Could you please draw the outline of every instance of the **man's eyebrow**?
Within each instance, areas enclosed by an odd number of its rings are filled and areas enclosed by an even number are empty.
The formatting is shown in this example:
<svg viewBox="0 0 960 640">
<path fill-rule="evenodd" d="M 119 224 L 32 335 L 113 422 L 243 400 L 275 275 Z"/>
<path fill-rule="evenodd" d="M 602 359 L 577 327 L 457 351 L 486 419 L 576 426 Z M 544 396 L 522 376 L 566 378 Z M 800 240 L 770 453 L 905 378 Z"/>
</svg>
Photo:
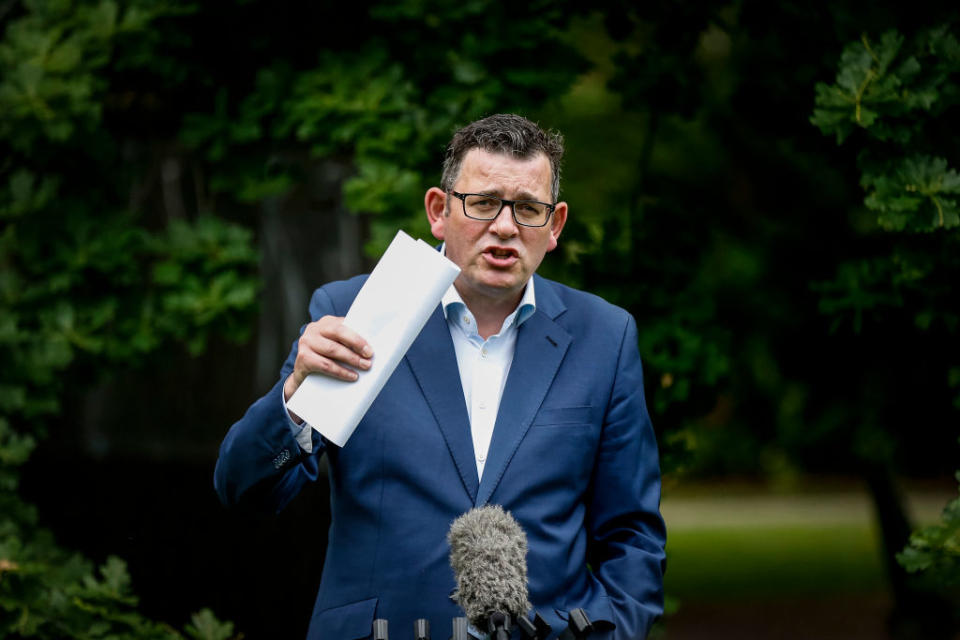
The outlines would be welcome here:
<svg viewBox="0 0 960 640">
<path fill-rule="evenodd" d="M 493 188 L 495 189 L 480 189 L 475 192 L 480 195 L 486 195 L 498 197 L 502 197 L 503 191 L 499 189 Z"/>
<path fill-rule="evenodd" d="M 482 195 L 494 196 L 502 199 L 504 191 L 498 188 L 493 189 L 483 189 L 476 192 Z M 514 200 L 523 200 L 540 201 L 539 198 L 526 191 L 521 191 Z"/>
</svg>

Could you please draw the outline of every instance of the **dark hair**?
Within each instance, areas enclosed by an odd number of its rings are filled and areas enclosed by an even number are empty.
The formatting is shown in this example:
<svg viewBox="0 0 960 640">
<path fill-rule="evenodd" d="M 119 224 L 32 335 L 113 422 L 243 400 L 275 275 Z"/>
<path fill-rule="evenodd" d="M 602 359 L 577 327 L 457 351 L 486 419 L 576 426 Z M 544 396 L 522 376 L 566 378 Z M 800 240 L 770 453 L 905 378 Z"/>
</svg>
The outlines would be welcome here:
<svg viewBox="0 0 960 640">
<path fill-rule="evenodd" d="M 461 170 L 463 158 L 471 149 L 478 148 L 489 152 L 509 154 L 517 158 L 524 159 L 532 157 L 539 153 L 545 154 L 549 160 L 552 174 L 551 195 L 554 203 L 559 198 L 560 165 L 564 151 L 562 134 L 555 131 L 545 132 L 535 123 L 521 116 L 510 114 L 496 114 L 476 121 L 462 128 L 455 133 L 446 150 L 441 181 L 441 188 L 448 192 L 452 190 Z"/>
</svg>

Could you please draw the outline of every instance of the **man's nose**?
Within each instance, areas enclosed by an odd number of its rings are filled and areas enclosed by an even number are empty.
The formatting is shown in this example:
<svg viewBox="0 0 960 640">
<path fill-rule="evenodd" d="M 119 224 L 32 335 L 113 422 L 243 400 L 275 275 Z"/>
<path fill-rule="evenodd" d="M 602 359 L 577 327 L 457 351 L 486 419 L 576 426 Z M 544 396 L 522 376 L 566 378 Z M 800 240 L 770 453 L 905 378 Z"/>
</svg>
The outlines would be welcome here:
<svg viewBox="0 0 960 640">
<path fill-rule="evenodd" d="M 518 228 L 514 219 L 512 205 L 504 203 L 503 207 L 495 219 L 491 223 L 491 230 L 502 238 L 511 237 L 518 234 Z"/>
</svg>

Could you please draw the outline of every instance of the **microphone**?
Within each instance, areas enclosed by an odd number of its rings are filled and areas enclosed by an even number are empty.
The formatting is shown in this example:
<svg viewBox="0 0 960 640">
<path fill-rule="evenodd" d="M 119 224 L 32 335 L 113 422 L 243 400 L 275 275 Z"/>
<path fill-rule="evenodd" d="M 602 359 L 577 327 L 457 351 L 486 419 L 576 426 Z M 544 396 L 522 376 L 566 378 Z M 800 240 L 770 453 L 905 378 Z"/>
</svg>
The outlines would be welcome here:
<svg viewBox="0 0 960 640">
<path fill-rule="evenodd" d="M 594 630 L 593 625 L 584 609 L 580 608 L 576 608 L 569 612 L 569 623 L 567 628 L 558 638 L 558 640 L 583 640 L 589 636 Z"/>
<path fill-rule="evenodd" d="M 429 620 L 422 618 L 420 618 L 414 621 L 414 640 L 430 640 L 430 629 Z"/>
<path fill-rule="evenodd" d="M 517 625 L 520 629 L 525 640 L 545 640 L 552 634 L 552 626 L 543 618 L 539 612 L 535 612 L 535 616 L 533 621 L 526 617 L 522 616 L 517 620 Z"/>
<path fill-rule="evenodd" d="M 471 640 L 468 631 L 468 621 L 466 617 L 455 617 L 452 622 L 452 635 L 451 640 Z"/>
<path fill-rule="evenodd" d="M 492 638 L 507 638 L 512 622 L 525 616 L 531 607 L 528 600 L 526 556 L 527 542 L 524 531 L 512 516 L 498 505 L 487 505 L 472 509 L 452 522 L 447 538 L 450 545 L 450 561 L 456 580 L 456 588 L 451 597 L 462 608 L 471 624 L 479 630 L 490 631 Z"/>
<path fill-rule="evenodd" d="M 373 621 L 373 640 L 388 640 L 388 620 L 378 618 Z"/>
</svg>

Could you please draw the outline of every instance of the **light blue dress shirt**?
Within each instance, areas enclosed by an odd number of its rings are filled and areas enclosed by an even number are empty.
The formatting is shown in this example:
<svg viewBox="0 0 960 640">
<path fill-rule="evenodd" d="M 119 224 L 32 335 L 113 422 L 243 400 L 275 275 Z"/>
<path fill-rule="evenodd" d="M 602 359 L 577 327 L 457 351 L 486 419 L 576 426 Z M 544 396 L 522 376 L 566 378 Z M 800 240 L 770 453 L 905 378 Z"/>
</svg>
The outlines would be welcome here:
<svg viewBox="0 0 960 640">
<path fill-rule="evenodd" d="M 441 302 L 455 349 L 462 387 L 471 427 L 478 478 L 482 476 L 503 391 L 514 356 L 518 327 L 535 312 L 534 284 L 532 278 L 528 282 L 518 307 L 504 321 L 499 332 L 484 340 L 478 332 L 476 320 L 453 285 L 449 287 Z"/>
</svg>

